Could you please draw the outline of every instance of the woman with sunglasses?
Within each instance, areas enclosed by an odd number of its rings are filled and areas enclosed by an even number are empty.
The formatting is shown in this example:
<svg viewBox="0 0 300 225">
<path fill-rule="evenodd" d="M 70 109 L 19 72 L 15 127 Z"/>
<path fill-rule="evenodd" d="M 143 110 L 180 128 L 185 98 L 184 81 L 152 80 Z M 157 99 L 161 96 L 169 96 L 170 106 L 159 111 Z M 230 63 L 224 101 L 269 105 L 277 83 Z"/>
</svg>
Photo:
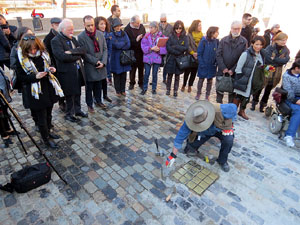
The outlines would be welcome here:
<svg viewBox="0 0 300 225">
<path fill-rule="evenodd" d="M 176 63 L 176 58 L 183 56 L 188 49 L 189 44 L 188 43 L 188 39 L 186 35 L 186 31 L 185 31 L 183 22 L 179 20 L 177 21 L 176 21 L 174 25 L 172 34 L 168 40 L 166 45 L 168 54 L 167 57 L 165 68 L 168 75 L 167 78 L 167 90 L 166 95 L 170 95 L 171 85 L 173 76 L 175 73 L 174 92 L 174 97 L 176 97 L 178 92 L 180 75 L 185 71 L 181 70 L 180 70 Z"/>
<path fill-rule="evenodd" d="M 59 83 L 55 76 L 52 74 L 57 70 L 53 67 L 51 67 L 51 63 L 49 55 L 45 50 L 45 47 L 39 39 L 31 34 L 25 34 L 20 41 L 17 51 L 18 59 L 16 63 L 16 69 L 17 79 L 21 82 L 23 86 L 22 90 L 23 94 L 23 104 L 25 108 L 30 108 L 35 114 L 37 118 L 37 122 L 42 139 L 45 145 L 53 149 L 58 148 L 57 144 L 51 139 L 58 139 L 58 136 L 50 132 L 51 125 L 53 104 L 58 100 L 58 97 L 63 97 L 64 95 Z"/>
</svg>

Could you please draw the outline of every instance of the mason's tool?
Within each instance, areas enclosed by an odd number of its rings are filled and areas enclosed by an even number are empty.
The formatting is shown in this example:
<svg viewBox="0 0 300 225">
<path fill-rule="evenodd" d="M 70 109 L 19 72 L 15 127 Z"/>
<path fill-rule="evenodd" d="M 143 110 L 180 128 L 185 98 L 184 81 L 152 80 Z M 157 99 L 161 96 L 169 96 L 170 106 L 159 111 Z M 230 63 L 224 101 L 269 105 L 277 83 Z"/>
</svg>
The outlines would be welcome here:
<svg viewBox="0 0 300 225">
<path fill-rule="evenodd" d="M 165 200 L 166 200 L 166 202 L 170 201 L 170 200 L 173 194 L 174 196 L 176 193 L 176 187 L 174 184 L 173 188 L 172 193 L 171 193 L 167 196 Z"/>
<path fill-rule="evenodd" d="M 158 141 L 156 138 L 155 141 L 157 151 L 156 156 L 159 156 L 164 157 L 165 155 L 162 149 L 160 150 L 159 151 L 158 145 Z"/>
</svg>

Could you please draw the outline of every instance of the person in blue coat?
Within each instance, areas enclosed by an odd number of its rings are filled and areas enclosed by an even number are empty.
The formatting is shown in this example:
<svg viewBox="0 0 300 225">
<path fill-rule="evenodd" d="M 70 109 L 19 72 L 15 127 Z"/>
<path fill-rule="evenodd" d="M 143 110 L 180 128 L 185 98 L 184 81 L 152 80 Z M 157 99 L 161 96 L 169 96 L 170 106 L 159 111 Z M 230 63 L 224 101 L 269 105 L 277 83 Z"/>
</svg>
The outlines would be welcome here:
<svg viewBox="0 0 300 225">
<path fill-rule="evenodd" d="M 118 18 L 114 18 L 112 23 L 113 29 L 112 37 L 111 41 L 112 43 L 111 64 L 111 71 L 113 74 L 114 81 L 114 85 L 116 92 L 117 97 L 126 96 L 125 90 L 126 80 L 127 71 L 131 71 L 131 66 L 129 65 L 121 65 L 120 62 L 120 55 L 123 49 L 124 50 L 128 50 L 130 47 L 130 41 L 126 33 L 122 30 L 121 29 L 122 23 L 120 19 Z"/>
<path fill-rule="evenodd" d="M 205 99 L 209 101 L 209 98 L 212 86 L 213 78 L 216 74 L 217 65 L 216 62 L 216 51 L 218 47 L 219 43 L 219 41 L 217 38 L 219 34 L 219 28 L 213 26 L 208 29 L 206 33 L 206 37 L 203 37 L 199 44 L 197 51 L 198 61 L 198 75 L 199 79 L 197 87 L 197 94 L 195 98 L 197 100 L 201 99 L 200 98 L 204 80 L 206 77 L 207 81 L 206 94 Z"/>
</svg>

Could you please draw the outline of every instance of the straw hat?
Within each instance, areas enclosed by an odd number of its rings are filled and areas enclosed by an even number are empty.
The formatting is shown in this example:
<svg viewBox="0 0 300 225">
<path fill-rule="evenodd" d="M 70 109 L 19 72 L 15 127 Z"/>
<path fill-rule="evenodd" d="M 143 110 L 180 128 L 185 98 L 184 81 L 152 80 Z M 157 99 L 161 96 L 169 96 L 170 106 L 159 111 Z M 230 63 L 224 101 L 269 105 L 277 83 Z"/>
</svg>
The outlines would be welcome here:
<svg viewBox="0 0 300 225">
<path fill-rule="evenodd" d="M 192 104 L 188 109 L 185 116 L 185 121 L 189 129 L 196 132 L 200 132 L 206 130 L 210 127 L 214 120 L 215 116 L 215 109 L 213 104 L 208 101 L 202 100 L 201 100 Z"/>
</svg>

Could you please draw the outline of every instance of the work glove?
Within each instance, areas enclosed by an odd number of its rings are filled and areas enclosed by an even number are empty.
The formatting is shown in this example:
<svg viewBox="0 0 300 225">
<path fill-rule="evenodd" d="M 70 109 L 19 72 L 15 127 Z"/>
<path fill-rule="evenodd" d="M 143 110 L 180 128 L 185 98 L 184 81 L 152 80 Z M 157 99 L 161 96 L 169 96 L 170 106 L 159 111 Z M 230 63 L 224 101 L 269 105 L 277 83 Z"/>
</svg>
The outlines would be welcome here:
<svg viewBox="0 0 300 225">
<path fill-rule="evenodd" d="M 175 161 L 175 160 L 177 157 L 173 152 L 170 154 L 171 155 L 167 157 L 166 163 L 166 167 L 171 167 Z"/>
</svg>

